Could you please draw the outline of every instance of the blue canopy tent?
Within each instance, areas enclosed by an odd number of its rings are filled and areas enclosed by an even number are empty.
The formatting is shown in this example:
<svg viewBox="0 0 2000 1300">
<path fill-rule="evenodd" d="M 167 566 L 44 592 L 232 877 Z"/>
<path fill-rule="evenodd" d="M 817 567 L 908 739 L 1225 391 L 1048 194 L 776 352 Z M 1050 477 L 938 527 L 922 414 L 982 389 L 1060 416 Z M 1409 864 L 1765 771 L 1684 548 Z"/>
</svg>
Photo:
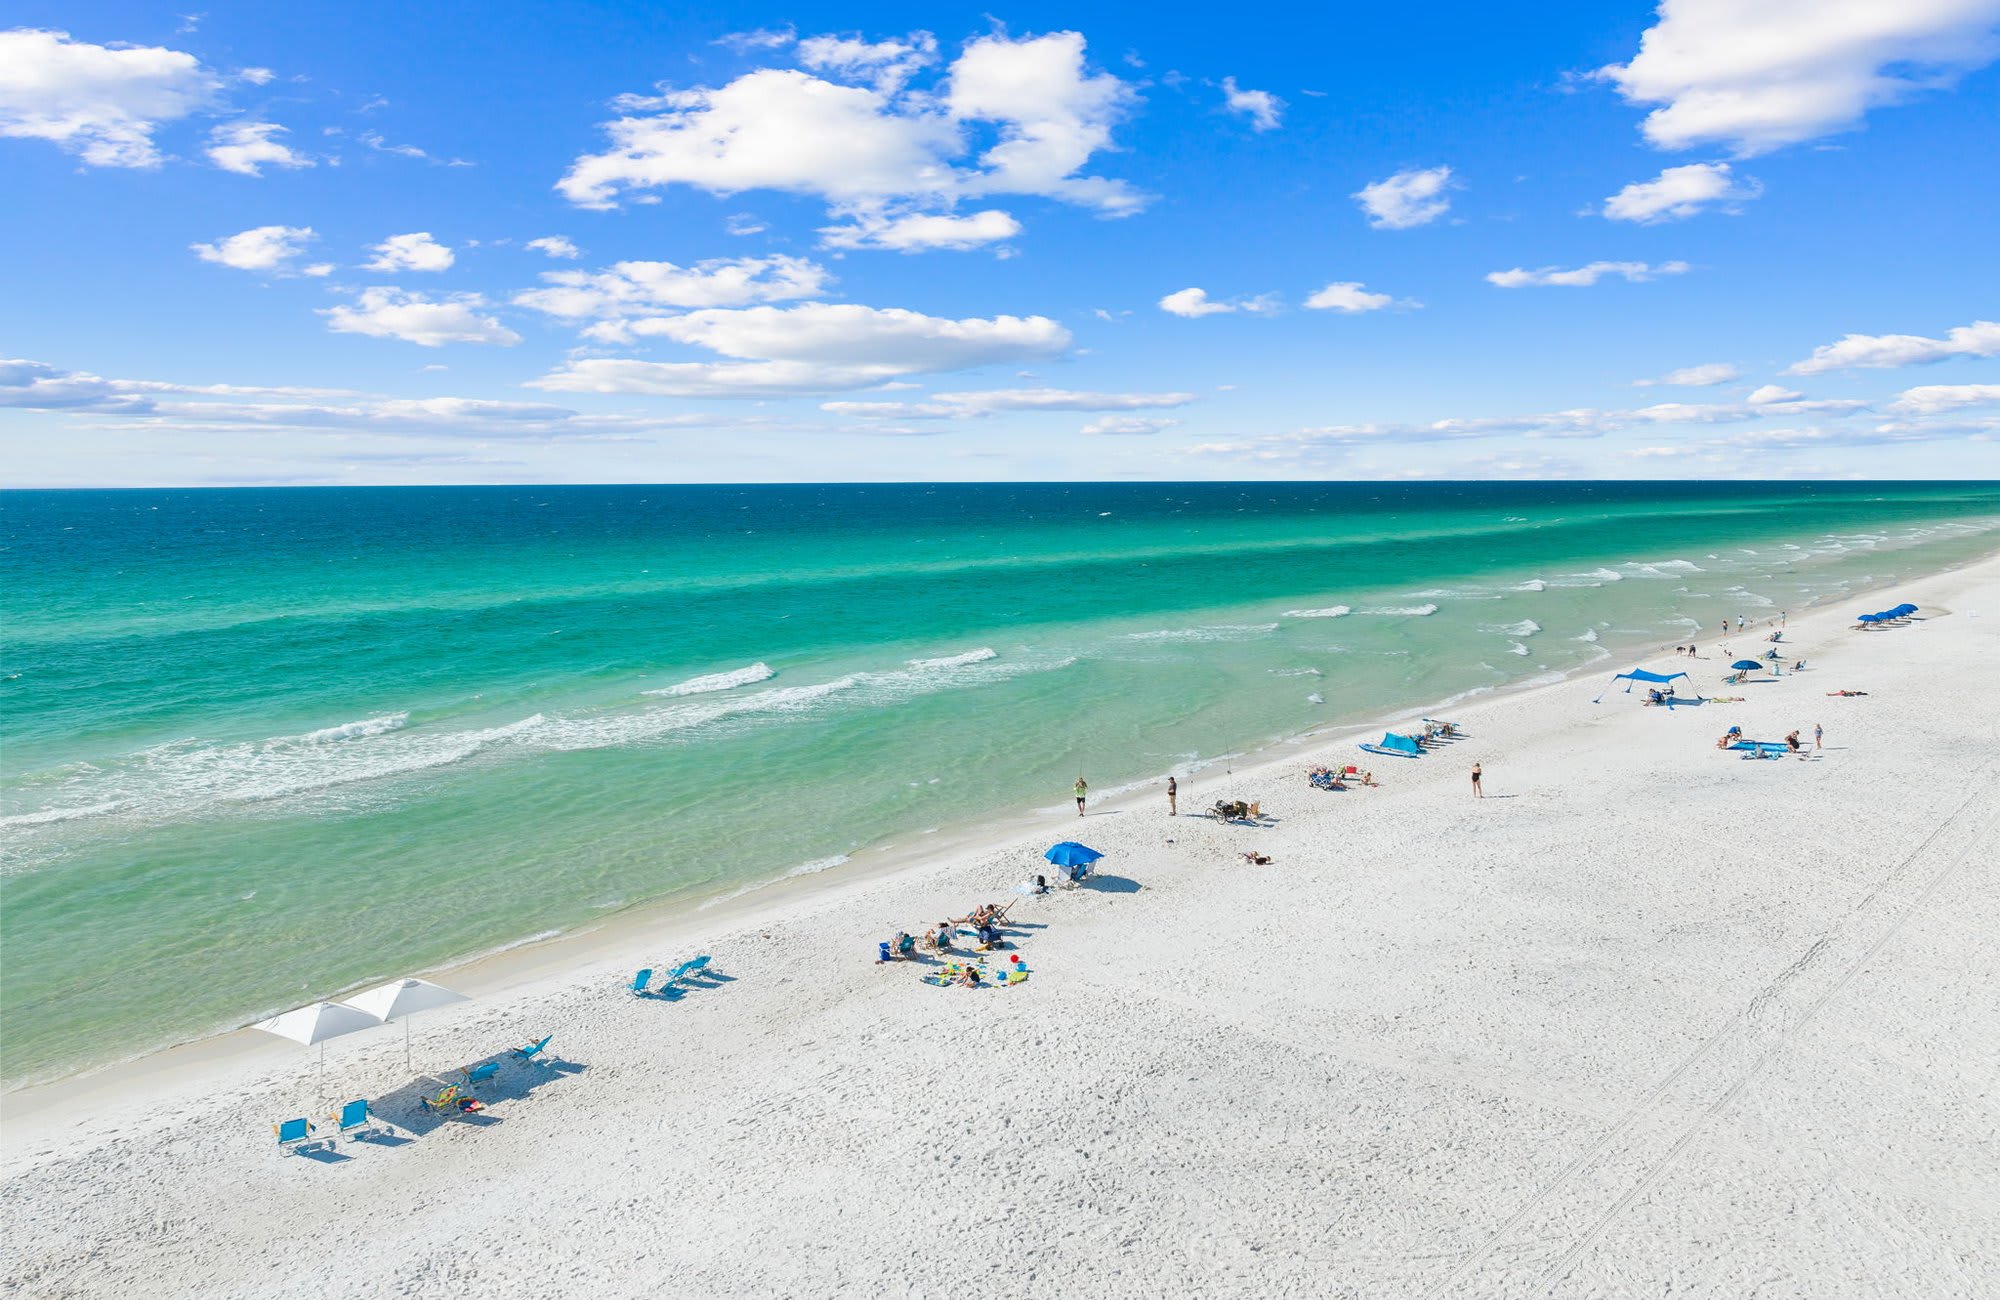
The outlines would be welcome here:
<svg viewBox="0 0 2000 1300">
<path fill-rule="evenodd" d="M 1365 751 L 1392 756 L 1418 757 L 1424 752 L 1416 739 L 1410 736 L 1387 732 L 1378 744 L 1362 744 L 1358 746 Z"/>
<path fill-rule="evenodd" d="M 1073 883 L 1080 882 L 1088 873 L 1090 865 L 1103 856 L 1100 852 L 1073 841 L 1067 841 L 1052 846 L 1044 855 L 1047 860 L 1056 865 L 1066 868 L 1069 880 Z"/>
<path fill-rule="evenodd" d="M 1888 610 L 1856 616 L 1857 625 L 1874 626 L 1906 619 L 1921 607 L 1904 602 Z"/>
</svg>

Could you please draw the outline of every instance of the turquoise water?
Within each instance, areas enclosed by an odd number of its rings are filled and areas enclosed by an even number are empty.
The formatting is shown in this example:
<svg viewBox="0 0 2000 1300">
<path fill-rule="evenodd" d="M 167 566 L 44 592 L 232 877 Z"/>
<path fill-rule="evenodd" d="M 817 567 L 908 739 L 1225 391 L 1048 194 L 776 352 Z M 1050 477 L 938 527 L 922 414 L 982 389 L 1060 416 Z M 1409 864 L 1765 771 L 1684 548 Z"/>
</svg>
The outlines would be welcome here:
<svg viewBox="0 0 2000 1300">
<path fill-rule="evenodd" d="M 1006 807 L 1059 804 L 1079 771 L 1102 790 L 1304 731 L 1609 661 L 1610 647 L 1675 640 L 1739 614 L 1754 618 L 1957 562 L 2000 546 L 2000 486 L 1901 484 L 1160 485 L 269 490 L 0 494 L 5 660 L 0 693 L 0 956 L 7 1084 L 55 1076 L 394 975 L 587 923 L 648 900 L 715 896 Z"/>
</svg>

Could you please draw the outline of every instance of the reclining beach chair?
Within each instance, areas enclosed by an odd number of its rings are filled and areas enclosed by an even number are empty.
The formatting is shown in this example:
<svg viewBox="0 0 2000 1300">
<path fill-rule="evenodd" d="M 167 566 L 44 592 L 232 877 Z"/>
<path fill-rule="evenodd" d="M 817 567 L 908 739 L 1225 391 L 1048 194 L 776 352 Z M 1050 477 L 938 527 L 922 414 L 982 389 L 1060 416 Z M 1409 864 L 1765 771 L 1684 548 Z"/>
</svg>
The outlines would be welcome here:
<svg viewBox="0 0 2000 1300">
<path fill-rule="evenodd" d="M 538 1041 L 512 1050 L 510 1054 L 529 1064 L 546 1064 L 539 1060 L 554 1035 L 550 1034 Z"/>
<path fill-rule="evenodd" d="M 307 1119 L 302 1117 L 282 1122 L 272 1126 L 279 1147 L 284 1154 L 293 1154 L 322 1144 L 314 1136 L 317 1128 Z"/>
<path fill-rule="evenodd" d="M 370 1103 L 363 1099 L 347 1102 L 340 1111 L 329 1116 L 329 1120 L 337 1126 L 338 1133 L 347 1137 L 352 1141 L 366 1140 L 380 1131 L 380 1126 L 375 1122 Z"/>
<path fill-rule="evenodd" d="M 418 1101 L 422 1111 L 443 1113 L 448 1116 L 483 1108 L 483 1103 L 464 1090 L 463 1085 L 453 1084 L 445 1087 L 434 1096 L 421 1096 Z"/>
<path fill-rule="evenodd" d="M 469 1087 L 489 1079 L 498 1073 L 500 1067 L 497 1062 L 488 1061 L 460 1072 L 465 1086 Z"/>
<path fill-rule="evenodd" d="M 630 992 L 639 996 L 645 996 L 654 972 L 652 968 L 646 968 L 637 972 L 630 986 Z"/>
</svg>

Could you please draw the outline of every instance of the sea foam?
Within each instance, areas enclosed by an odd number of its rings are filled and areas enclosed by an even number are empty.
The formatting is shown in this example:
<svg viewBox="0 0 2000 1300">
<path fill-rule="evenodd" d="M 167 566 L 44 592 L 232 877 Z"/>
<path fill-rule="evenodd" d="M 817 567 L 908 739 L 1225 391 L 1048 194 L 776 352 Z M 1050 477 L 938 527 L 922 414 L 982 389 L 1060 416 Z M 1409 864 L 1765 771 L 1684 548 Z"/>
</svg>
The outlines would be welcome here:
<svg viewBox="0 0 2000 1300">
<path fill-rule="evenodd" d="M 1293 618 L 1336 618 L 1348 615 L 1352 612 L 1350 607 L 1345 605 L 1335 605 L 1322 608 L 1289 610 L 1284 612 L 1284 617 Z"/>
<path fill-rule="evenodd" d="M 774 670 L 761 661 L 745 667 L 729 671 L 695 677 L 671 686 L 643 692 L 648 695 L 663 696 L 689 696 L 730 690 L 768 680 L 775 676 Z"/>
</svg>

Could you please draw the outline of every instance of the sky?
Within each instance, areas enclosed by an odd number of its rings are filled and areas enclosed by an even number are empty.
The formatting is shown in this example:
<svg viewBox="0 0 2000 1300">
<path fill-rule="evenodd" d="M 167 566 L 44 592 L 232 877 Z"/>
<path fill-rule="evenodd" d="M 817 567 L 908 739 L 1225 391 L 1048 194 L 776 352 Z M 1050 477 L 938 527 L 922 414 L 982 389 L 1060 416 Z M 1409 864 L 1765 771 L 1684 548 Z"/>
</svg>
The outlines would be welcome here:
<svg viewBox="0 0 2000 1300">
<path fill-rule="evenodd" d="M 1664 0 L 1663 4 L 1306 6 L 1233 20 L 1211 6 L 803 4 L 427 3 L 314 5 L 12 2 L 0 35 L 0 481 L 12 487 L 624 482 L 1540 478 L 1996 478 L 2000 466 L 2000 0 Z"/>
</svg>

